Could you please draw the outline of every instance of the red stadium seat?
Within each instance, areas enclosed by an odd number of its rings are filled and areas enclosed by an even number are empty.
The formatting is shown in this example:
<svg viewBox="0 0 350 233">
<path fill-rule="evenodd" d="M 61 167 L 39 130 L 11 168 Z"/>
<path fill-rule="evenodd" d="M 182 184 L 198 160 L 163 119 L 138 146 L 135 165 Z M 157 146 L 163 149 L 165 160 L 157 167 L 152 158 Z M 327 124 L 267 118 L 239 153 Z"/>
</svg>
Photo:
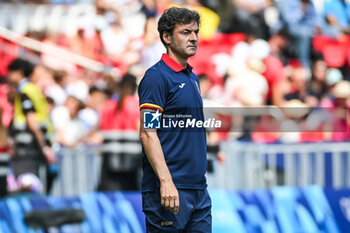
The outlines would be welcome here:
<svg viewBox="0 0 350 233">
<path fill-rule="evenodd" d="M 349 57 L 348 52 L 350 48 L 350 41 L 349 37 L 345 37 L 340 40 L 338 40 L 321 35 L 317 36 L 315 36 L 313 40 L 313 46 L 315 50 L 320 52 L 323 54 L 325 61 L 329 67 L 333 67 L 338 68 L 342 67 L 346 64 L 346 60 L 350 60 L 347 58 Z"/>
<path fill-rule="evenodd" d="M 7 68 L 8 64 L 17 57 L 19 50 L 19 46 L 16 44 L 8 41 L 1 37 L 0 38 L 0 76 L 3 76 L 7 74 Z M 2 50 L 5 49 L 6 49 L 6 51 Z"/>
<path fill-rule="evenodd" d="M 216 67 L 212 60 L 212 55 L 219 53 L 223 53 L 230 54 L 233 47 L 239 42 L 244 40 L 245 36 L 241 33 L 234 33 L 228 34 L 218 33 L 209 41 L 200 40 L 198 44 L 198 49 L 196 55 L 189 59 L 189 63 L 195 67 L 195 71 L 197 74 L 204 73 L 206 74 L 212 79 L 213 83 L 220 83 L 223 77 L 219 77 L 216 73 Z"/>
</svg>

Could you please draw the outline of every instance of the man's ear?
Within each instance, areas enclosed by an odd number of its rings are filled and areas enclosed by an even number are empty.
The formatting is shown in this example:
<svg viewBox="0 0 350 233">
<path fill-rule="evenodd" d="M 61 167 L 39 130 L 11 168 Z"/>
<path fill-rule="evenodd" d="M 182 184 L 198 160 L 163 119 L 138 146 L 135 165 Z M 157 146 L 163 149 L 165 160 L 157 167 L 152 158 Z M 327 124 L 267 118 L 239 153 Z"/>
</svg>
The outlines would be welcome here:
<svg viewBox="0 0 350 233">
<path fill-rule="evenodd" d="M 167 32 L 163 32 L 163 39 L 164 41 L 167 45 L 171 43 L 172 39 L 172 35 L 171 34 Z"/>
</svg>

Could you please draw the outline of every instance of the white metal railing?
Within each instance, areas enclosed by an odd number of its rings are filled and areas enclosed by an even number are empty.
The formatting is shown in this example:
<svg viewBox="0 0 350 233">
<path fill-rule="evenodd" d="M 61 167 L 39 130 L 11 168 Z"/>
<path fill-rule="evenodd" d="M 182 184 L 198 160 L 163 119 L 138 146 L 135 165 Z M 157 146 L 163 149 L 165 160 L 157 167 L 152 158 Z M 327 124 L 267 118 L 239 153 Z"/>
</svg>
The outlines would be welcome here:
<svg viewBox="0 0 350 233">
<path fill-rule="evenodd" d="M 93 191 L 95 191 L 100 180 L 101 158 L 98 151 L 99 147 L 88 147 L 82 146 L 74 149 L 62 148 L 57 153 L 59 158 L 58 171 L 58 176 L 55 181 L 52 190 L 51 194 L 55 196 L 76 196 L 82 193 Z"/>
<path fill-rule="evenodd" d="M 214 164 L 214 173 L 207 174 L 209 189 L 229 189 L 238 190 L 247 189 L 270 188 L 279 185 L 297 186 L 301 187 L 314 184 L 322 187 L 329 186 L 335 188 L 350 187 L 350 143 L 321 143 L 299 144 L 259 144 L 247 142 L 227 141 L 221 144 L 222 149 L 226 154 L 226 162 L 222 165 L 215 161 Z M 71 196 L 78 195 L 84 192 L 96 190 L 98 184 L 100 179 L 101 159 L 99 152 L 99 148 L 83 147 L 75 149 L 62 149 L 59 153 L 61 159 L 60 168 L 60 174 L 54 186 L 52 194 L 58 196 Z M 285 159 L 281 165 L 276 162 L 279 158 Z M 327 162 L 332 163 L 327 166 Z"/>
<path fill-rule="evenodd" d="M 132 131 L 101 131 L 105 142 L 100 146 L 82 146 L 72 149 L 62 147 L 56 151 L 59 158 L 58 171 L 58 176 L 53 187 L 52 194 L 56 196 L 76 196 L 82 193 L 96 190 L 100 182 L 102 159 L 103 154 L 119 155 L 122 157 L 108 157 L 107 162 L 120 171 L 126 168 L 135 167 L 135 166 L 141 168 L 141 160 L 142 148 L 138 132 Z"/>
</svg>

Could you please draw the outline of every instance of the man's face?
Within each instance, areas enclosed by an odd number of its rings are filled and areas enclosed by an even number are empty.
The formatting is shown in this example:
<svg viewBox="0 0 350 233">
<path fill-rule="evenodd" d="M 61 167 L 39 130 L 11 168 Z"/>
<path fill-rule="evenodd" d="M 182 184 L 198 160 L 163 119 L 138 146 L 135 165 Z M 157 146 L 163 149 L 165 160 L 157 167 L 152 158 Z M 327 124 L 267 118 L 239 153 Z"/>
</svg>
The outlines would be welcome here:
<svg viewBox="0 0 350 233">
<path fill-rule="evenodd" d="M 78 99 L 74 97 L 70 96 L 66 99 L 65 105 L 67 108 L 72 119 L 76 117 L 79 111 L 79 107 L 80 103 Z"/>
<path fill-rule="evenodd" d="M 195 55 L 197 49 L 198 37 L 199 28 L 198 24 L 194 21 L 188 24 L 176 24 L 175 28 L 174 29 L 173 34 L 170 38 L 170 44 L 168 44 L 170 49 L 177 55 L 184 58 L 187 58 L 192 56 Z"/>
<path fill-rule="evenodd" d="M 19 84 L 23 77 L 23 75 L 21 71 L 10 71 L 7 76 L 8 77 L 8 81 L 12 84 L 18 85 Z"/>
<path fill-rule="evenodd" d="M 89 103 L 90 107 L 91 107 L 96 110 L 99 110 L 105 101 L 109 99 L 108 98 L 106 94 L 100 91 L 96 91 L 92 93 L 91 93 L 89 97 Z"/>
</svg>

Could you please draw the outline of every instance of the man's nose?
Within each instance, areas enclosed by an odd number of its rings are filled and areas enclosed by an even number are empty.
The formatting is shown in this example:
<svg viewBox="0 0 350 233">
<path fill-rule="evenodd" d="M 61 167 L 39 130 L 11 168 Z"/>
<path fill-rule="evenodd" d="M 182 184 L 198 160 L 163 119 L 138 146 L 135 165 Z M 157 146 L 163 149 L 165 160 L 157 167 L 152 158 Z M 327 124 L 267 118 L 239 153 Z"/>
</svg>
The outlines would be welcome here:
<svg viewBox="0 0 350 233">
<path fill-rule="evenodd" d="M 191 32 L 190 39 L 190 41 L 197 41 L 198 39 L 198 34 L 195 32 Z"/>
</svg>

